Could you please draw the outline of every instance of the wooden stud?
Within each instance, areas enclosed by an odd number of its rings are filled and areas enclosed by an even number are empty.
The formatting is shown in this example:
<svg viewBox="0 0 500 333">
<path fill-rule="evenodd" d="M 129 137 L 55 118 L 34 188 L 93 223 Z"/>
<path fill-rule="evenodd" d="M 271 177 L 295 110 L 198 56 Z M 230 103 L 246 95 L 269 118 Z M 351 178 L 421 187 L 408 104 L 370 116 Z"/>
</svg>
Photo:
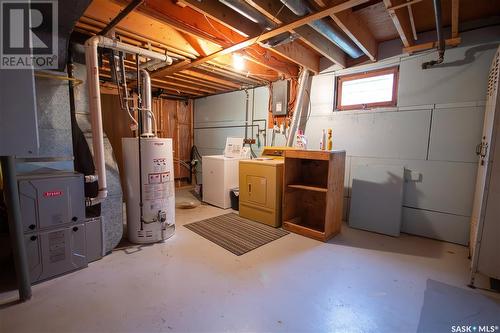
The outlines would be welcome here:
<svg viewBox="0 0 500 333">
<path fill-rule="evenodd" d="M 435 48 L 439 45 L 438 44 L 437 42 L 427 42 L 429 43 L 425 43 L 403 48 L 403 52 L 406 53 L 411 54 L 413 53 L 431 49 Z M 462 38 L 458 37 L 456 38 L 446 39 L 445 41 L 445 45 L 447 46 L 451 46 L 453 47 L 458 45 L 461 43 L 461 39 Z"/>
<path fill-rule="evenodd" d="M 404 3 L 398 5 L 392 6 L 387 7 L 387 10 L 390 11 L 394 11 L 401 8 L 407 7 L 420 2 L 424 0 L 411 0 Z"/>
<path fill-rule="evenodd" d="M 348 37 L 352 39 L 355 44 L 373 61 L 377 60 L 378 45 L 376 40 L 364 24 L 353 14 L 351 9 L 344 11 L 330 16 L 340 28 L 346 33 Z"/>
<path fill-rule="evenodd" d="M 459 0 L 452 0 L 452 11 L 451 22 L 452 38 L 457 38 L 459 35 L 458 27 L 459 23 Z"/>
<path fill-rule="evenodd" d="M 187 0 L 180 0 L 185 4 L 192 9 L 210 17 L 211 18 L 216 20 L 230 29 L 236 30 L 245 37 L 255 36 L 261 33 L 262 29 L 258 24 L 249 20 L 232 9 L 218 1 L 209 1 Z"/>
<path fill-rule="evenodd" d="M 392 3 L 391 0 L 383 0 L 386 8 L 393 22 L 398 33 L 405 48 L 412 46 L 414 44 L 414 40 L 411 31 L 411 26 L 409 17 L 407 11 L 403 10 L 406 5 L 411 4 L 411 1 L 404 4 L 405 6 L 392 7 Z"/>
<path fill-rule="evenodd" d="M 297 33 L 302 37 L 302 41 L 311 48 L 322 55 L 329 60 L 340 66 L 342 68 L 346 68 L 346 56 L 345 52 L 341 50 L 338 46 L 309 26 L 305 25 L 299 27 L 293 30 Z"/>
<path fill-rule="evenodd" d="M 311 27 L 303 25 L 292 30 L 299 35 L 302 42 L 304 42 L 307 46 L 336 64 L 343 68 L 346 66 L 346 57 L 344 52 L 334 44 Z M 290 11 L 286 7 L 282 9 L 283 5 L 280 1 L 257 0 L 247 0 L 247 2 L 264 15 L 278 24 L 289 23 L 296 19 L 296 16 Z M 274 16 L 279 12 L 278 18 Z"/>
<path fill-rule="evenodd" d="M 304 46 L 298 42 L 292 42 L 273 47 L 273 51 L 274 50 L 278 52 L 284 57 L 291 61 L 295 62 L 308 69 L 317 75 L 320 71 L 320 56 L 313 51 L 309 48 Z"/>
<path fill-rule="evenodd" d="M 229 88 L 240 89 L 241 85 L 230 80 L 224 79 L 209 75 L 207 72 L 201 69 L 194 68 L 189 70 L 185 70 L 179 73 L 175 73 L 174 75 L 187 75 L 191 77 L 194 77 L 198 79 L 204 80 L 228 87 Z"/>
</svg>

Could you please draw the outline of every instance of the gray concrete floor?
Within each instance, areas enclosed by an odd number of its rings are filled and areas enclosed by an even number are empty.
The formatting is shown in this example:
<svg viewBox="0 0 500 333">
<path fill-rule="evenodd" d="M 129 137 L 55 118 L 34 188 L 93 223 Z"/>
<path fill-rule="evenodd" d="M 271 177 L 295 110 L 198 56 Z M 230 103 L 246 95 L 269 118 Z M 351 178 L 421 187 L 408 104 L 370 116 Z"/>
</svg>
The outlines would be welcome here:
<svg viewBox="0 0 500 333">
<path fill-rule="evenodd" d="M 344 227 L 341 234 L 326 244 L 297 235 L 291 234 L 239 257 L 200 237 L 182 225 L 228 212 L 211 206 L 202 205 L 194 209 L 177 211 L 177 229 L 175 235 L 166 242 L 147 246 L 120 249 L 84 269 L 34 286 L 32 300 L 23 304 L 4 305 L 17 297 L 16 292 L 0 293 L 0 332 L 246 332 L 250 331 L 375 332 L 415 332 L 418 326 L 426 284 L 429 279 L 464 288 L 467 282 L 469 261 L 465 247 L 407 235 L 393 238 Z M 178 201 L 192 200 L 185 191 L 178 195 Z"/>
</svg>

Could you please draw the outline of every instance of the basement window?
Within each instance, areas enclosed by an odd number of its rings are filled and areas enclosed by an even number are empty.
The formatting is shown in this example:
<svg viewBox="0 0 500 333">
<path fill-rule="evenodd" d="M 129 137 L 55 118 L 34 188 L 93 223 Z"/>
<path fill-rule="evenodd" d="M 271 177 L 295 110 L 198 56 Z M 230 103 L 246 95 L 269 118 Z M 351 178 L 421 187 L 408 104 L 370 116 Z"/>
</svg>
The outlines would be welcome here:
<svg viewBox="0 0 500 333">
<path fill-rule="evenodd" d="M 384 69 L 342 76 L 338 77 L 337 82 L 337 110 L 343 110 L 366 109 L 381 107 L 392 107 L 397 105 L 398 67 Z"/>
</svg>

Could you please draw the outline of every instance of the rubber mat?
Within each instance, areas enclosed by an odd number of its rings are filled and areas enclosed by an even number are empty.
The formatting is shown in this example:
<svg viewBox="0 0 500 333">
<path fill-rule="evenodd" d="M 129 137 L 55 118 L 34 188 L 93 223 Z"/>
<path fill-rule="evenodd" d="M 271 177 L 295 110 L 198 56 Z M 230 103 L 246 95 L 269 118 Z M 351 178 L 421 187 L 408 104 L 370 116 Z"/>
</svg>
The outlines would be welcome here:
<svg viewBox="0 0 500 333">
<path fill-rule="evenodd" d="M 239 215 L 232 213 L 227 214 L 184 225 L 185 227 L 238 256 L 239 256 L 282 237 L 289 233 L 281 229 L 272 227 L 240 217 Z"/>
</svg>

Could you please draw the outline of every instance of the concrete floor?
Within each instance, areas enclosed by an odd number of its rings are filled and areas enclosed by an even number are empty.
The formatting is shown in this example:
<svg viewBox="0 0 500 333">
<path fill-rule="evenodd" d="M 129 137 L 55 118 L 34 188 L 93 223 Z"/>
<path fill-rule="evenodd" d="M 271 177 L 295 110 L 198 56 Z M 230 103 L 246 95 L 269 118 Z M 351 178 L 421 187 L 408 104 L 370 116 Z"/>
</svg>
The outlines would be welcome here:
<svg viewBox="0 0 500 333">
<path fill-rule="evenodd" d="M 427 279 L 465 288 L 468 278 L 467 248 L 461 246 L 405 235 L 393 238 L 343 227 L 342 233 L 326 244 L 297 235 L 291 234 L 239 257 L 206 240 L 181 225 L 228 212 L 211 206 L 202 205 L 192 210 L 177 210 L 177 230 L 173 237 L 164 243 L 116 250 L 101 260 L 90 264 L 88 268 L 33 286 L 33 300 L 22 304 L 7 304 L 18 296 L 16 292 L 0 293 L 0 332 L 246 332 L 250 331 L 375 332 L 415 332 L 418 326 Z M 188 196 L 184 192 L 179 195 L 180 200 Z"/>
</svg>

